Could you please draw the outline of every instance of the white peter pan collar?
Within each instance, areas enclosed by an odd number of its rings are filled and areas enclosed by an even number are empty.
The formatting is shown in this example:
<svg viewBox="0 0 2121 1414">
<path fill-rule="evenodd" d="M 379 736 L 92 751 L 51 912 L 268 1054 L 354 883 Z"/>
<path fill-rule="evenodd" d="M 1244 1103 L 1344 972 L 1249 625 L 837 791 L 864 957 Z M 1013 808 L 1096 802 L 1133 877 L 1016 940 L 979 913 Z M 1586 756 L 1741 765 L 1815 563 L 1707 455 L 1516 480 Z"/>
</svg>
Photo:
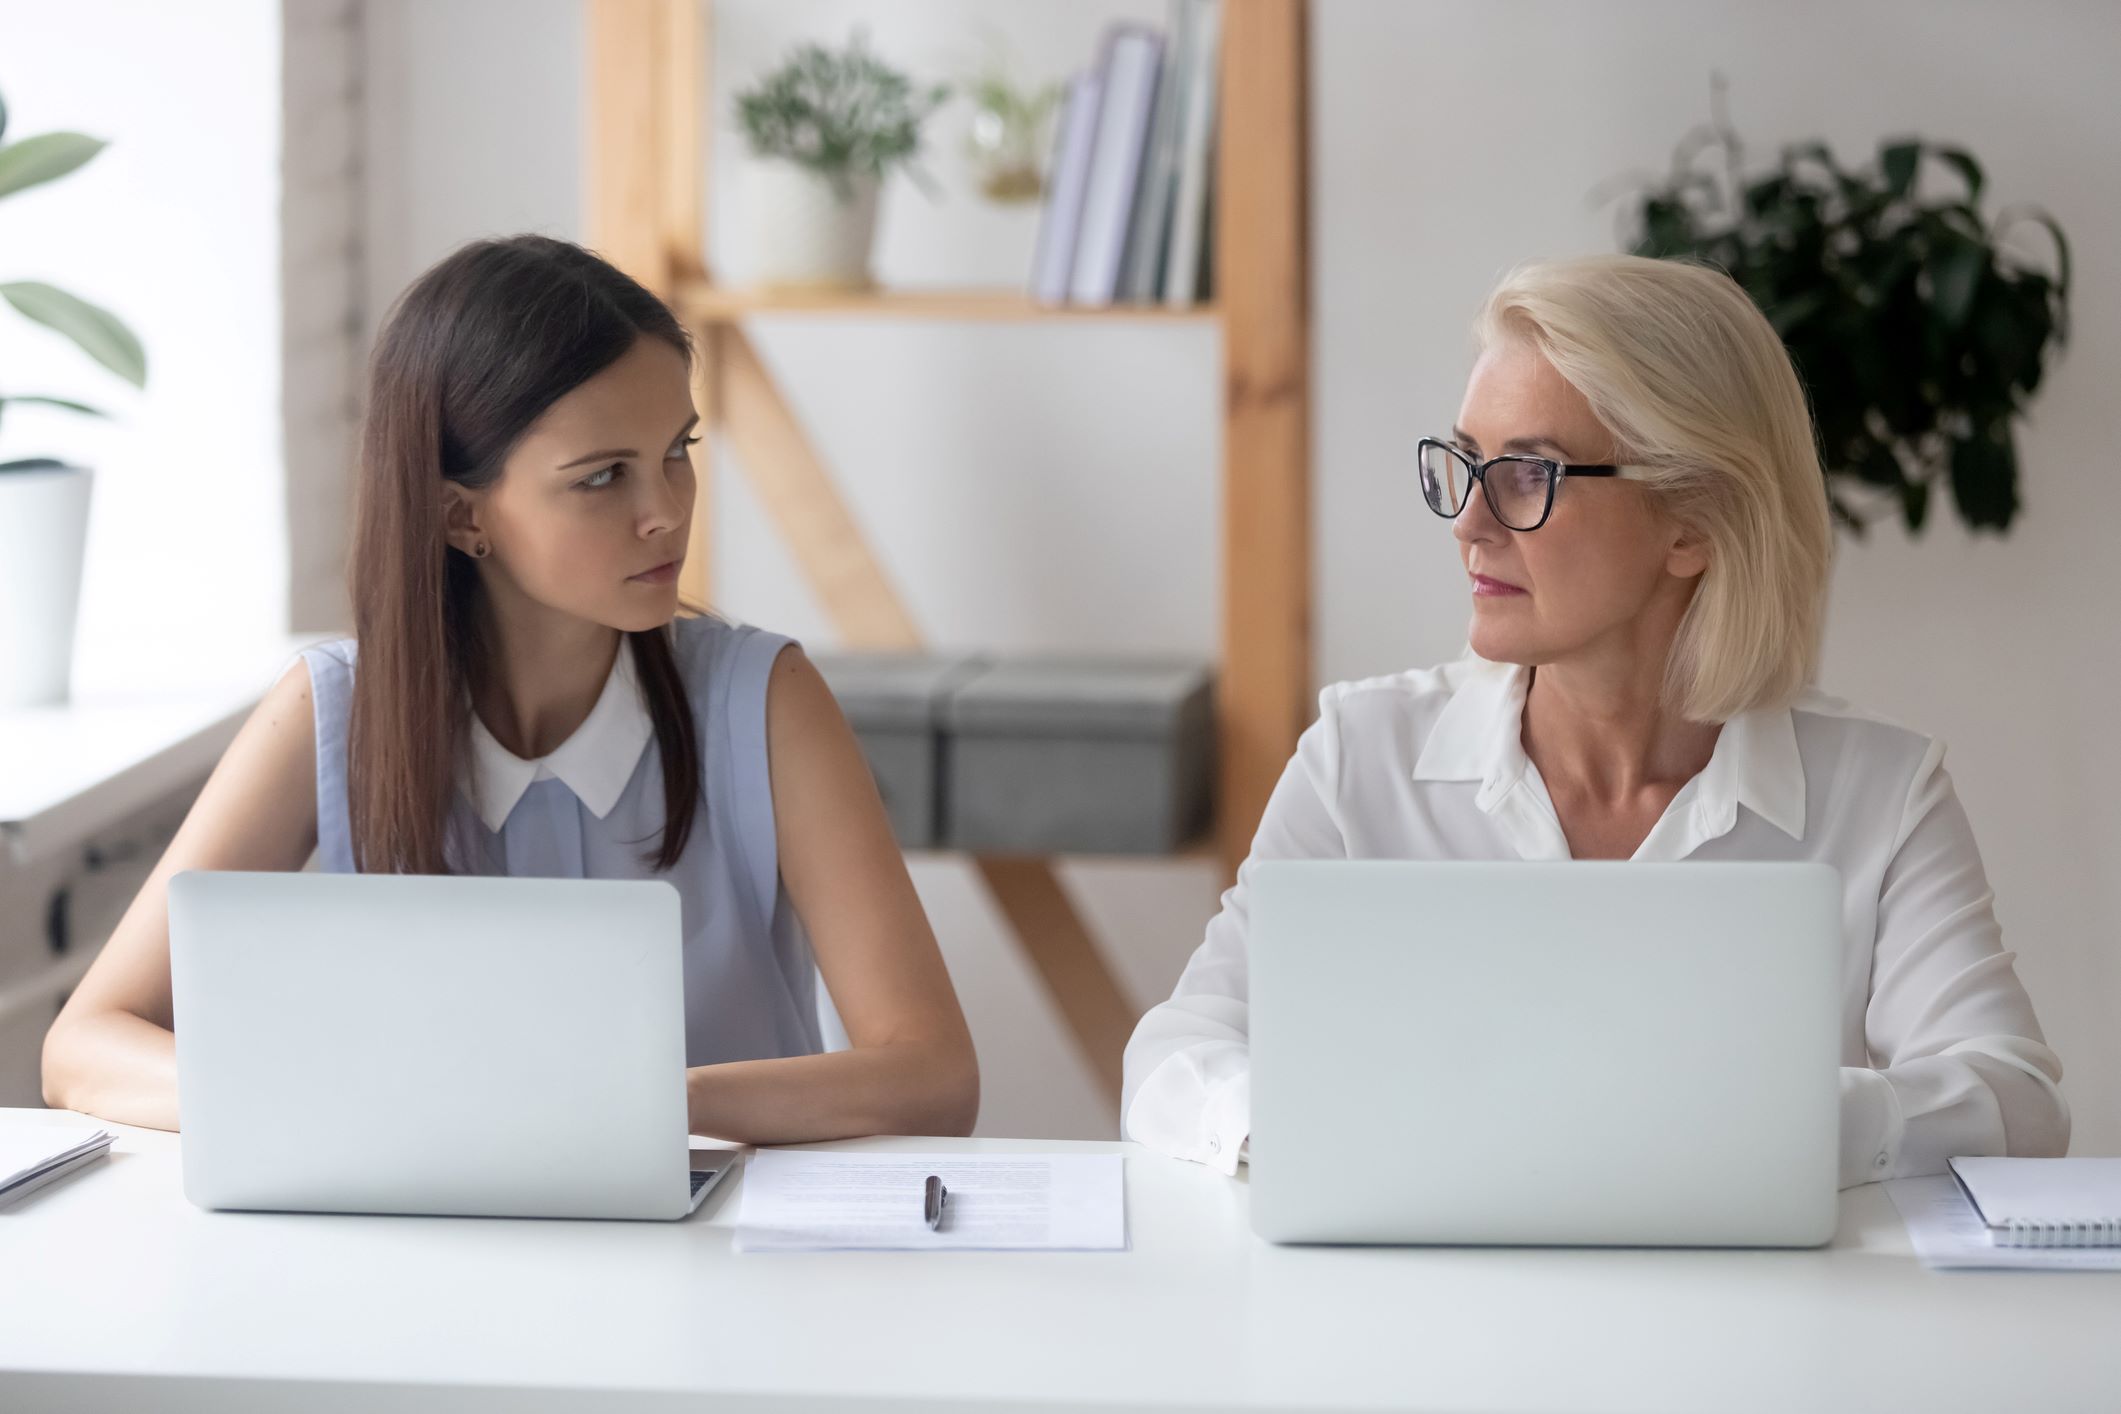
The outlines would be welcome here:
<svg viewBox="0 0 2121 1414">
<path fill-rule="evenodd" d="M 471 713 L 468 756 L 459 782 L 489 830 L 498 833 L 525 792 L 535 781 L 555 778 L 563 782 L 596 817 L 603 818 L 616 806 L 654 730 L 640 689 L 630 645 L 623 641 L 600 696 L 585 720 L 558 748 L 542 758 L 527 759 L 514 755 L 494 737 L 475 712 Z"/>
<path fill-rule="evenodd" d="M 1490 813 L 1524 775 L 1530 762 L 1521 745 L 1522 716 L 1531 675 L 1526 666 L 1476 661 L 1441 710 L 1417 760 L 1413 778 L 1425 781 L 1475 780 L 1483 783 L 1475 804 Z M 1805 777 L 1790 709 L 1748 711 L 1724 723 L 1707 766 L 1696 779 L 1697 798 L 1706 823 L 1718 831 L 1728 831 L 1741 804 L 1794 839 L 1803 839 L 1806 815 Z"/>
</svg>

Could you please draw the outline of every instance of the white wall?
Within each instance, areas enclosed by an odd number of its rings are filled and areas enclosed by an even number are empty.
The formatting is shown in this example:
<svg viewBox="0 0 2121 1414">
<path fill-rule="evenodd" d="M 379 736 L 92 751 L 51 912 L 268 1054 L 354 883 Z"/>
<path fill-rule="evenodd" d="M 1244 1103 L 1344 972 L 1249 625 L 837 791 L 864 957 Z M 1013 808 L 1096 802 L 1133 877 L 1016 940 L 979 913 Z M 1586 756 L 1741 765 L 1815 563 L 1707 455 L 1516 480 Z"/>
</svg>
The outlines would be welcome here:
<svg viewBox="0 0 2121 1414">
<path fill-rule="evenodd" d="M 2078 246 L 2077 332 L 2024 437 L 2027 512 L 2008 540 L 1970 540 L 1942 518 L 1920 544 L 1889 531 L 1841 551 L 1825 685 L 1942 735 L 1989 858 L 2005 925 L 2070 1075 L 2080 1152 L 2121 1152 L 2121 1046 L 2112 1027 L 2121 888 L 2107 860 L 2121 850 L 2121 747 L 2103 725 L 2120 683 L 2100 555 L 2121 512 L 2121 481 L 2106 464 L 2121 435 L 2107 387 L 2121 376 L 2121 284 L 2105 256 L 2121 245 L 2121 191 L 2112 174 L 2121 100 L 2104 71 L 2121 48 L 2121 8 L 2051 0 L 1996 6 L 1888 0 L 1827 4 L 1317 1 L 1313 57 L 1318 619 L 1321 681 L 1390 670 L 1455 654 L 1466 609 L 1450 538 L 1412 494 L 1407 450 L 1454 411 L 1470 355 L 1465 325 L 1493 276 L 1518 259 L 1614 248 L 1611 213 L 1587 205 L 1591 188 L 1617 173 L 1660 166 L 1679 133 L 1706 114 L 1709 72 L 1729 74 L 1734 118 L 1757 148 L 1822 135 L 1853 156 L 1904 130 L 1965 143 L 1988 165 L 1996 199 L 2045 202 Z M 1213 649 L 1216 337 L 1209 329 L 938 327 L 783 322 L 760 340 L 928 634 L 951 645 Z M 371 307 L 458 240 L 497 230 L 579 231 L 580 22 L 574 0 L 371 0 Z M 954 860 L 914 866 L 983 1048 L 989 1132 L 1095 1134 L 1112 1126 L 974 883 Z M 983 27 L 1055 74 L 1115 15 L 1158 18 L 1161 4 L 976 3 L 972 0 L 721 0 L 715 73 L 723 94 L 802 34 L 836 37 L 864 18 L 880 51 L 931 74 L 978 55 Z M 933 167 L 950 192 L 935 208 L 901 183 L 889 194 L 877 264 L 888 281 L 1013 281 L 1029 266 L 1034 218 L 977 206 L 954 153 L 962 112 L 942 124 Z M 1150 863 L 1069 865 L 1069 880 L 1142 1004 L 1169 988 L 1214 900 L 1204 869 Z M 721 477 L 716 532 L 720 602 L 729 611 L 829 645 L 832 637 L 737 476 Z M 715 155 L 727 180 L 712 222 L 717 259 L 739 261 L 741 176 L 725 136 Z"/>
<path fill-rule="evenodd" d="M 212 6 L 174 6 L 141 0 L 59 5 L 45 0 L 0 0 L 0 88 L 10 108 L 9 138 L 68 128 L 107 139 L 111 146 L 75 175 L 0 203 L 0 279 L 43 279 L 111 309 L 138 333 L 149 355 L 149 388 L 138 394 L 53 334 L 0 308 L 0 392 L 68 395 L 114 414 L 104 424 L 37 409 L 11 409 L 0 427 L 0 458 L 57 454 L 97 470 L 82 606 L 81 656 L 105 660 L 107 644 L 188 633 L 206 638 L 253 638 L 282 631 L 286 578 L 280 434 L 279 172 L 279 8 L 272 0 L 217 0 Z"/>
</svg>

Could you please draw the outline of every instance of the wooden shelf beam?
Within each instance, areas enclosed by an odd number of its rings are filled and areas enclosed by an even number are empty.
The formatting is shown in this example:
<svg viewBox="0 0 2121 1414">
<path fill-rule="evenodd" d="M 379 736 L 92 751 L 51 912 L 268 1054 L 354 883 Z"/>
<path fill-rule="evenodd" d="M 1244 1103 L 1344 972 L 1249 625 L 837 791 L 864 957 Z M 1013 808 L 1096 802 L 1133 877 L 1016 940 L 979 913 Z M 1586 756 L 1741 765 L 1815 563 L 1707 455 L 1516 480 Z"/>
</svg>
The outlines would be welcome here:
<svg viewBox="0 0 2121 1414">
<path fill-rule="evenodd" d="M 1216 282 L 1223 315 L 1224 398 L 1221 671 L 1218 679 L 1219 833 L 1225 875 L 1233 878 L 1297 739 L 1314 714 L 1311 612 L 1310 405 L 1307 125 L 1307 20 L 1305 0 L 1224 0 L 1221 123 L 1218 139 Z"/>
</svg>

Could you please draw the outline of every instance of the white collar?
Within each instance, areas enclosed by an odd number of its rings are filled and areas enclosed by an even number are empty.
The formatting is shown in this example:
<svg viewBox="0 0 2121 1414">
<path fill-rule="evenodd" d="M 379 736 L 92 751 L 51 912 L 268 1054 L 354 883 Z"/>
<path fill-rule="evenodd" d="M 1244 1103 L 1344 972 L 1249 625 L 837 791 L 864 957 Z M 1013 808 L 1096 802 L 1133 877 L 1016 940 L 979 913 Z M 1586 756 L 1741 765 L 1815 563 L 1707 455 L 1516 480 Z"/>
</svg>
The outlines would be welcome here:
<svg viewBox="0 0 2121 1414">
<path fill-rule="evenodd" d="M 630 645 L 623 641 L 599 698 L 581 725 L 555 750 L 540 759 L 519 758 L 498 742 L 474 711 L 470 715 L 469 754 L 458 780 L 489 830 L 498 833 L 525 792 L 536 780 L 558 778 L 598 818 L 606 817 L 619 800 L 654 730 L 641 693 Z"/>
<path fill-rule="evenodd" d="M 1478 780 L 1482 785 L 1475 804 L 1489 813 L 1523 776 L 1530 762 L 1521 745 L 1522 716 L 1531 675 L 1526 666 L 1476 661 L 1439 713 L 1415 765 L 1414 779 L 1427 781 Z M 1697 800 L 1706 822 L 1719 832 L 1729 830 L 1741 803 L 1794 839 L 1802 839 L 1806 814 L 1805 779 L 1791 712 L 1786 708 L 1746 712 L 1723 724 L 1709 763 L 1696 779 Z"/>
</svg>

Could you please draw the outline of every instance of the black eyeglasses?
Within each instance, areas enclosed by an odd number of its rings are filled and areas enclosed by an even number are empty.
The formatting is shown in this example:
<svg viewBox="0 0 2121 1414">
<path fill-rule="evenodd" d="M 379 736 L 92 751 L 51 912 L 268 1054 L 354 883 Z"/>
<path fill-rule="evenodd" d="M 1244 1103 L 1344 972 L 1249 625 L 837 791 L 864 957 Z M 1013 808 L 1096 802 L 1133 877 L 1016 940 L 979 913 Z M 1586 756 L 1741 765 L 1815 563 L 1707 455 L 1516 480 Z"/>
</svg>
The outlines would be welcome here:
<svg viewBox="0 0 2121 1414">
<path fill-rule="evenodd" d="M 1496 519 L 1508 529 L 1521 532 L 1539 529 L 1550 516 L 1559 483 L 1567 477 L 1625 477 L 1632 468 L 1608 464 L 1572 464 L 1530 454 L 1506 454 L 1477 462 L 1451 443 L 1425 437 L 1418 443 L 1419 471 L 1424 496 L 1431 510 L 1445 519 L 1455 519 L 1468 503 L 1472 484 L 1478 482 Z"/>
</svg>

